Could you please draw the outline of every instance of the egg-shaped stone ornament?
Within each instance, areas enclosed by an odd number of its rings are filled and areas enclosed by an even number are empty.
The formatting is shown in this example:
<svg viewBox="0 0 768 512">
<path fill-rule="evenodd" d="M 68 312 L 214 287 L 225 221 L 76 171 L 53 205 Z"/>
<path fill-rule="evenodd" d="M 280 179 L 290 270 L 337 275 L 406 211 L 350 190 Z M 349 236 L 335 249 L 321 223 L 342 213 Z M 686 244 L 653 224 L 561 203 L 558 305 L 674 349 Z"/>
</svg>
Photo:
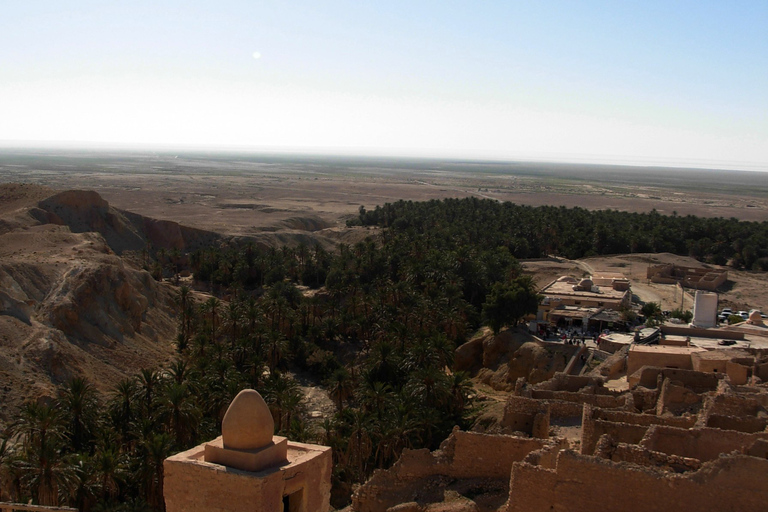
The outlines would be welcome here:
<svg viewBox="0 0 768 512">
<path fill-rule="evenodd" d="M 222 440 L 224 449 L 247 450 L 252 450 L 268 446 L 272 441 L 274 430 L 274 421 L 267 405 L 261 395 L 253 389 L 244 389 L 234 399 L 227 410 L 222 423 Z"/>
</svg>

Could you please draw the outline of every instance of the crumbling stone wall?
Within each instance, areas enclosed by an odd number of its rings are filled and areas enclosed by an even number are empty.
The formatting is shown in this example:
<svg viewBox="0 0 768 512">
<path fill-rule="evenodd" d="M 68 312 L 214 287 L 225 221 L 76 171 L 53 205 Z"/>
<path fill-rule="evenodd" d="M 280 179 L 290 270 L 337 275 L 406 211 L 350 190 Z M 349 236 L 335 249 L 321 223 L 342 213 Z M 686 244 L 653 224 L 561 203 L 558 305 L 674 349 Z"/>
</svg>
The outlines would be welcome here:
<svg viewBox="0 0 768 512">
<path fill-rule="evenodd" d="M 670 379 L 665 379 L 661 388 L 657 403 L 656 414 L 659 415 L 670 412 L 673 414 L 693 413 L 698 412 L 702 405 L 703 397 L 699 394 L 686 387 L 678 381 L 673 381 Z"/>
<path fill-rule="evenodd" d="M 647 366 L 641 368 L 631 376 L 627 376 L 630 387 L 640 386 L 651 389 L 657 388 L 660 383 L 665 379 L 670 379 L 679 383 L 697 393 L 701 393 L 716 390 L 720 381 L 724 376 L 716 374 L 698 372 L 693 370 L 665 368 L 659 367 Z"/>
<path fill-rule="evenodd" d="M 520 432 L 535 437 L 545 439 L 549 437 L 548 433 L 550 424 L 550 404 L 545 401 L 541 401 L 519 396 L 510 396 L 505 406 L 502 418 L 500 424 L 506 431 L 513 432 Z"/>
<path fill-rule="evenodd" d="M 614 395 L 601 395 L 582 393 L 563 391 L 551 391 L 534 389 L 531 393 L 532 399 L 567 402 L 578 404 L 588 404 L 603 408 L 619 408 L 624 407 L 626 400 L 626 395 L 612 396 Z M 555 415 L 554 408 L 551 414 Z"/>
<path fill-rule="evenodd" d="M 639 444 L 650 450 L 706 461 L 717 459 L 722 454 L 730 453 L 734 451 L 744 452 L 759 439 L 768 439 L 768 432 L 756 433 L 749 433 L 711 428 L 684 429 L 668 426 L 656 425 L 650 427 Z"/>
<path fill-rule="evenodd" d="M 710 396 L 706 399 L 704 410 L 709 414 L 716 414 L 726 416 L 756 416 L 761 413 L 768 414 L 768 393 L 744 393 L 722 392 Z"/>
<path fill-rule="evenodd" d="M 608 435 L 614 440 L 619 443 L 638 444 L 644 437 L 650 425 L 674 426 L 682 428 L 690 428 L 696 423 L 696 416 L 673 417 L 631 413 L 622 411 L 611 411 L 585 406 L 582 419 L 581 454 L 592 455 L 600 438 L 604 435 Z"/>
<path fill-rule="evenodd" d="M 521 461 L 530 453 L 545 447 L 558 447 L 558 443 L 539 439 L 502 435 L 491 435 L 460 431 L 456 428 L 439 450 L 431 453 L 426 449 L 416 450 L 405 450 L 399 460 L 388 470 L 377 470 L 370 479 L 353 494 L 352 499 L 353 509 L 357 512 L 385 512 L 389 508 L 399 504 L 414 501 L 414 497 L 428 480 L 432 486 L 440 482 L 440 478 L 459 479 L 498 479 L 504 482 L 508 482 L 512 464 L 517 461 Z"/>
<path fill-rule="evenodd" d="M 579 455 L 571 451 L 564 451 L 559 454 L 556 469 L 548 469 L 523 462 L 514 463 L 510 483 L 510 495 L 507 512 L 549 512 L 553 510 L 573 512 L 594 512 L 597 508 L 608 511 L 637 512 L 665 512 L 671 510 L 723 510 L 726 505 L 728 510 L 764 510 L 768 499 L 768 489 L 765 476 L 768 472 L 768 460 L 742 455 L 725 456 L 702 465 L 701 469 L 677 475 L 661 470 L 628 463 L 619 463 L 594 457 Z"/>
<path fill-rule="evenodd" d="M 609 410 L 597 408 L 591 408 L 591 418 L 615 422 L 621 422 L 647 426 L 654 425 L 662 425 L 673 426 L 681 428 L 692 428 L 696 423 L 698 417 L 694 415 L 684 416 L 659 416 L 648 414 L 642 414 L 629 412 L 618 410 Z"/>
<path fill-rule="evenodd" d="M 748 433 L 752 433 L 765 431 L 768 424 L 768 418 L 729 416 L 710 414 L 706 419 L 705 426 L 725 430 L 733 430 Z"/>
<path fill-rule="evenodd" d="M 730 381 L 736 385 L 743 385 L 747 383 L 752 375 L 753 362 L 747 359 L 735 359 L 726 362 L 726 372 Z"/>
<path fill-rule="evenodd" d="M 596 451 L 596 455 L 610 460 L 614 462 L 626 462 L 660 469 L 664 471 L 679 473 L 699 470 L 702 464 L 698 459 L 689 458 L 666 454 L 660 452 L 654 451 L 632 444 L 620 443 L 610 446 L 607 450 L 603 448 L 603 440 L 602 438 Z"/>
<path fill-rule="evenodd" d="M 535 389 L 540 390 L 578 392 L 587 387 L 591 388 L 590 393 L 613 395 L 619 394 L 604 387 L 604 381 L 601 377 L 568 375 L 564 373 L 556 373 L 552 378 L 548 380 L 535 385 Z"/>
</svg>

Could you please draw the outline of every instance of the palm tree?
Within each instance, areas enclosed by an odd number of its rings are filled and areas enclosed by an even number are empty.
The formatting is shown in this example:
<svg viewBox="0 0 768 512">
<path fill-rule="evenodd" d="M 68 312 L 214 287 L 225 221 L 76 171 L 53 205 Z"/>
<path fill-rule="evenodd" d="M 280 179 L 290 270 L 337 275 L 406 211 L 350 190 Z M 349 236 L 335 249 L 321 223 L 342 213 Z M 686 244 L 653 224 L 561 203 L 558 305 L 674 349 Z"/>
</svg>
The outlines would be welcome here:
<svg viewBox="0 0 768 512">
<path fill-rule="evenodd" d="M 282 375 L 278 372 L 273 372 L 264 384 L 264 398 L 269 407 L 272 412 L 278 432 L 283 431 L 283 426 L 290 427 L 290 419 L 295 409 L 299 407 L 303 398 L 303 395 L 298 385 L 292 378 Z"/>
<path fill-rule="evenodd" d="M 190 336 L 191 328 L 192 315 L 190 315 L 191 306 L 193 301 L 191 295 L 191 289 L 185 285 L 180 286 L 176 300 L 179 305 L 180 317 L 180 334 L 186 342 Z"/>
<path fill-rule="evenodd" d="M 270 372 L 274 372 L 283 357 L 283 355 L 287 349 L 287 341 L 284 335 L 278 331 L 272 329 L 268 334 L 266 341 L 266 348 L 267 362 Z"/>
<path fill-rule="evenodd" d="M 354 390 L 354 383 L 348 370 L 342 367 L 337 369 L 331 376 L 328 383 L 330 396 L 336 400 L 337 409 L 340 413 L 343 407 L 343 402 L 351 396 Z"/>
<path fill-rule="evenodd" d="M 371 427 L 368 415 L 363 410 L 357 409 L 347 409 L 344 416 L 350 428 L 350 433 L 347 451 L 349 464 L 356 469 L 359 480 L 364 480 L 367 476 L 367 463 L 373 449 L 372 439 L 370 435 Z"/>
<path fill-rule="evenodd" d="M 2 437 L 0 437 L 0 501 L 17 501 L 21 493 L 19 475 L 17 468 L 17 455 L 11 445 L 7 434 L 3 433 Z"/>
<path fill-rule="evenodd" d="M 209 318 L 210 326 L 210 338 L 215 344 L 217 340 L 216 339 L 217 323 L 219 316 L 219 309 L 222 303 L 215 297 L 211 297 L 201 305 L 201 311 L 203 315 Z"/>
<path fill-rule="evenodd" d="M 165 433 L 150 433 L 142 442 L 139 450 L 140 454 L 138 473 L 145 501 L 153 510 L 164 512 L 165 506 L 163 495 L 163 461 L 171 454 L 172 446 L 170 437 Z"/>
<path fill-rule="evenodd" d="M 126 475 L 126 470 L 124 457 L 117 446 L 113 445 L 105 445 L 97 449 L 92 460 L 96 477 L 98 484 L 100 499 L 102 503 L 112 500 L 117 497 L 119 491 L 119 487 L 124 480 Z"/>
<path fill-rule="evenodd" d="M 230 347 L 233 349 L 237 341 L 240 325 L 243 315 L 240 303 L 238 300 L 234 299 L 227 304 L 225 311 L 225 317 L 230 329 Z"/>
<path fill-rule="evenodd" d="M 154 418 L 157 394 L 160 392 L 160 387 L 162 383 L 162 377 L 159 371 L 155 369 L 142 369 L 138 375 L 137 384 L 136 396 L 139 401 L 141 416 L 150 420 Z"/>
<path fill-rule="evenodd" d="M 194 440 L 201 414 L 194 401 L 194 397 L 190 394 L 186 384 L 172 382 L 167 386 L 162 394 L 158 399 L 160 418 L 174 437 L 176 449 L 185 449 L 190 442 Z"/>
<path fill-rule="evenodd" d="M 382 421 L 385 410 L 392 400 L 394 395 L 391 386 L 385 383 L 367 381 L 363 390 L 362 404 L 369 413 L 375 411 L 379 421 Z"/>
<path fill-rule="evenodd" d="M 118 433 L 122 443 L 126 443 L 130 436 L 130 427 L 134 418 L 134 401 L 137 391 L 137 385 L 135 379 L 130 378 L 119 381 L 112 393 L 112 397 L 108 408 L 110 417 L 113 427 Z"/>
<path fill-rule="evenodd" d="M 76 377 L 68 381 L 58 401 L 58 405 L 64 412 L 68 435 L 73 451 L 80 452 L 87 447 L 97 428 L 99 404 L 94 387 L 84 378 Z"/>
<path fill-rule="evenodd" d="M 63 454 L 65 439 L 64 419 L 62 413 L 56 408 L 49 405 L 31 402 L 22 407 L 19 420 L 13 425 L 13 432 L 19 435 L 22 441 L 22 455 L 17 465 L 20 471 L 21 484 L 28 488 L 39 504 L 55 506 L 59 505 L 59 493 L 66 494 L 72 487 L 75 480 L 74 467 Z"/>
</svg>

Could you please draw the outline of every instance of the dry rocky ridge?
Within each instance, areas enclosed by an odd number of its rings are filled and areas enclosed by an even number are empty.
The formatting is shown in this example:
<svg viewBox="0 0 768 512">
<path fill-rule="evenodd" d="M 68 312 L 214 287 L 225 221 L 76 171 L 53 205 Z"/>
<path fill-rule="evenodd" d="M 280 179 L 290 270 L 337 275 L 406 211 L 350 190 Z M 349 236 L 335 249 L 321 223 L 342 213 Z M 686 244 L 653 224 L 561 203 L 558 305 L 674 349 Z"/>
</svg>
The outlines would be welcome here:
<svg viewBox="0 0 768 512">
<path fill-rule="evenodd" d="M 145 367 L 152 367 L 169 359 L 174 351 L 171 341 L 175 333 L 173 287 L 158 282 L 134 263 L 136 254 L 150 244 L 154 247 L 188 249 L 217 239 L 217 235 L 115 209 L 94 192 L 68 191 L 57 193 L 47 188 L 27 185 L 0 186 L 0 374 L 3 384 L 0 388 L 0 423 L 8 421 L 16 407 L 26 399 L 45 399 L 54 395 L 57 385 L 75 376 L 86 376 L 100 391 L 107 391 L 118 381 Z"/>
</svg>

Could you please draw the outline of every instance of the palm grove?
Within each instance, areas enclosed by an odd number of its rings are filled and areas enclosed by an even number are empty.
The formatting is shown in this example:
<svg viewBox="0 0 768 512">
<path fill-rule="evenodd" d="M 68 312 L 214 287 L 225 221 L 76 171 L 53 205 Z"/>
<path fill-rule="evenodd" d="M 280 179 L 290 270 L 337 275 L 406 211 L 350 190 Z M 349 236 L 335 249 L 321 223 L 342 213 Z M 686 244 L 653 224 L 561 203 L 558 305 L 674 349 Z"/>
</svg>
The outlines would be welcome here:
<svg viewBox="0 0 768 512">
<path fill-rule="evenodd" d="M 55 402 L 26 404 L 0 440 L 0 500 L 28 501 L 45 505 L 70 504 L 84 510 L 163 510 L 162 463 L 166 456 L 217 436 L 226 407 L 237 392 L 246 387 L 259 389 L 273 413 L 277 432 L 295 440 L 317 442 L 334 448 L 333 503 L 339 507 L 348 500 L 353 483 L 364 481 L 374 469 L 391 465 L 405 448 L 436 448 L 455 425 L 466 427 L 472 414 L 471 386 L 465 373 L 450 371 L 454 349 L 484 323 L 496 332 L 535 311 L 539 300 L 530 277 L 522 274 L 516 258 L 561 254 L 574 258 L 592 254 L 649 250 L 665 250 L 738 265 L 761 266 L 768 256 L 766 224 L 710 219 L 544 207 L 534 208 L 474 199 L 421 202 L 400 202 L 361 212 L 350 224 L 381 228 L 364 241 L 329 252 L 318 246 L 263 248 L 247 243 L 209 247 L 181 257 L 157 250 L 157 277 L 186 265 L 193 271 L 196 285 L 212 292 L 202 301 L 185 285 L 178 289 L 177 359 L 167 367 L 146 370 L 117 384 L 108 396 L 99 396 L 87 381 L 79 377 L 63 385 Z M 302 372 L 325 384 L 338 411 L 321 422 L 308 420 L 302 392 L 289 372 Z"/>
</svg>

